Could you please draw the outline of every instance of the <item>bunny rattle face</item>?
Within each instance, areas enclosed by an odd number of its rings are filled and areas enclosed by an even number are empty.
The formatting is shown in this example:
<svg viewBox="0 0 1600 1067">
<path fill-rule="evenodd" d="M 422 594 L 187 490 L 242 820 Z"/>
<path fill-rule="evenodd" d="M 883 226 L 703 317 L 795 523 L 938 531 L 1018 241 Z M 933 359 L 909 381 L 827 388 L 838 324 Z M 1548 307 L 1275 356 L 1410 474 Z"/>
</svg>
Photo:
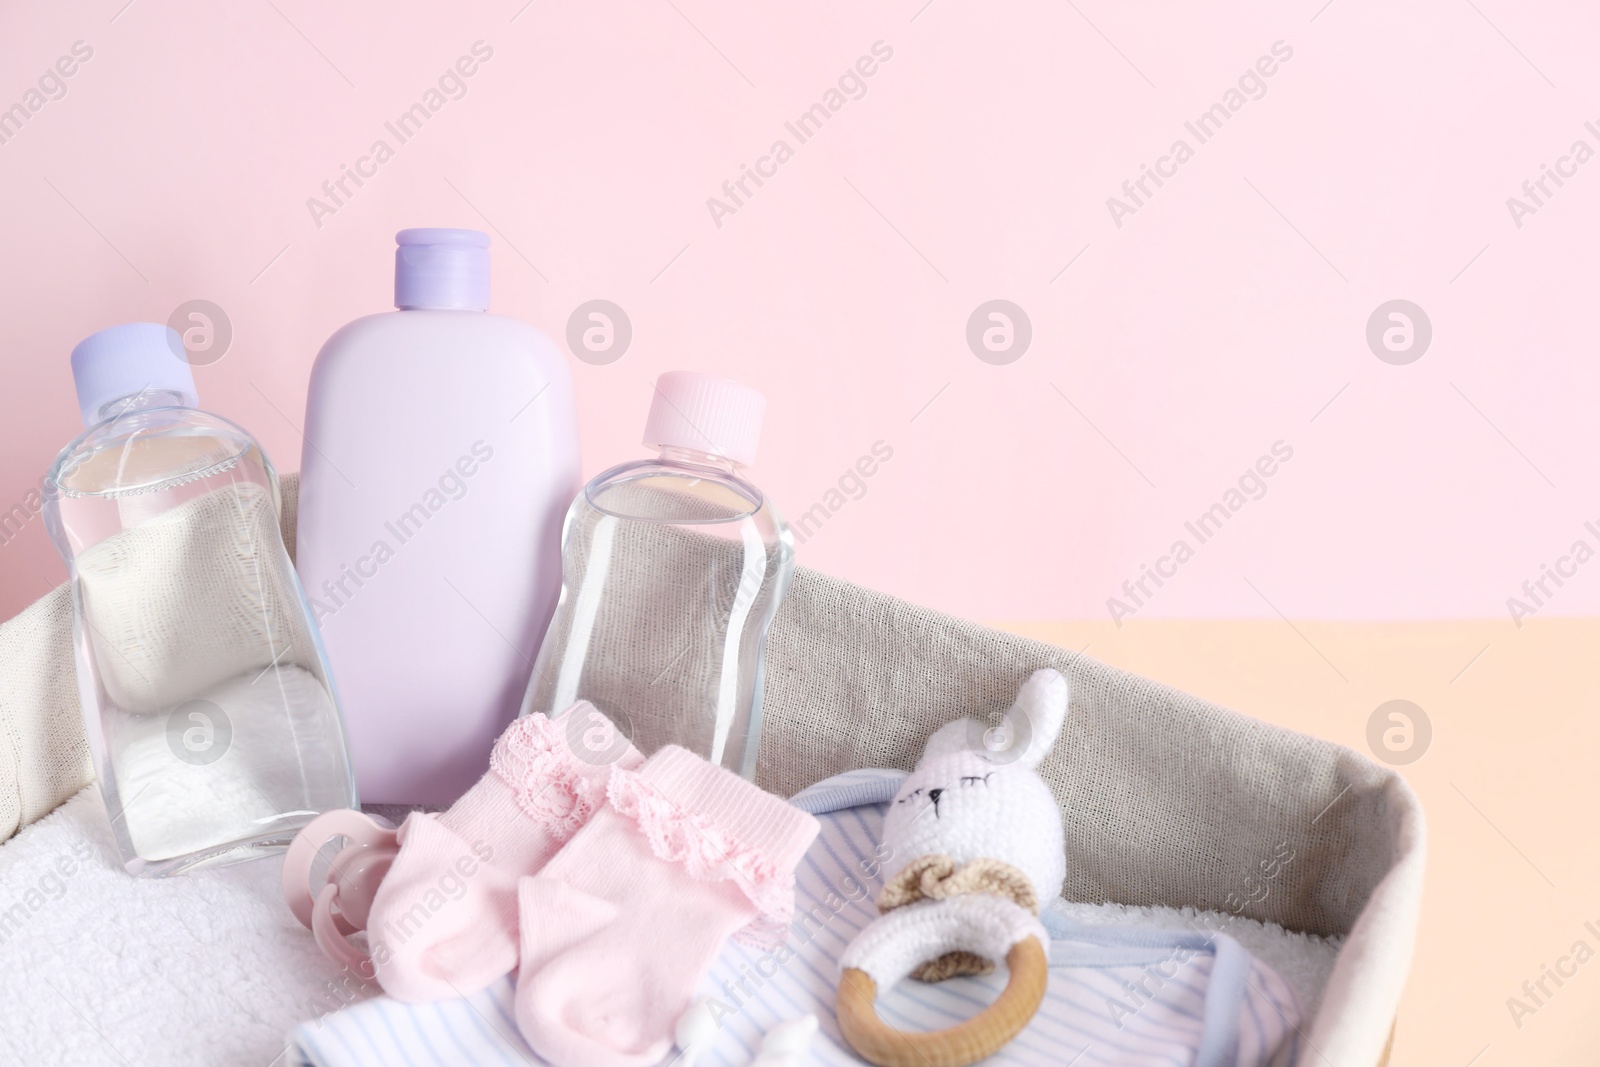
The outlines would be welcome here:
<svg viewBox="0 0 1600 1067">
<path fill-rule="evenodd" d="M 926 855 L 948 856 L 958 867 L 980 859 L 999 861 L 1025 873 L 1041 906 L 1060 894 L 1065 875 L 1062 823 L 1057 802 L 1035 769 L 1052 748 L 1066 715 L 1069 691 L 1064 677 L 1052 669 L 1037 670 L 1025 683 L 1001 726 L 989 727 L 975 719 L 957 720 L 941 728 L 930 738 L 915 770 L 901 785 L 888 809 L 882 835 L 891 852 L 883 871 L 890 882 L 908 866 Z"/>
</svg>

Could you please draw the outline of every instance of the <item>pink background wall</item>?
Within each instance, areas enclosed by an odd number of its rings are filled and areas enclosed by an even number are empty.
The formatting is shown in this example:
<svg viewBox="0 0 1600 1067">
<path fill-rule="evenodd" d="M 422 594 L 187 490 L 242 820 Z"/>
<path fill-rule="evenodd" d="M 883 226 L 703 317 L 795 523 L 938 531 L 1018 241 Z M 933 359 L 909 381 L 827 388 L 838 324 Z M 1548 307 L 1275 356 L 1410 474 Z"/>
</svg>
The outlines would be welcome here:
<svg viewBox="0 0 1600 1067">
<path fill-rule="evenodd" d="M 205 404 L 254 430 L 283 470 L 297 468 L 306 374 L 321 341 L 341 323 L 389 305 L 393 231 L 412 224 L 484 227 L 494 237 L 495 311 L 528 317 L 559 338 L 584 300 L 612 299 L 633 321 L 633 345 L 609 366 L 574 360 L 587 472 L 634 455 L 653 375 L 679 366 L 716 371 L 763 387 L 772 402 L 758 477 L 792 518 L 820 500 L 881 439 L 894 456 L 800 548 L 801 562 L 947 610 L 984 618 L 1104 618 L 1122 583 L 1185 537 L 1196 550 L 1138 616 L 1509 617 L 1505 601 L 1597 524 L 1592 244 L 1600 211 L 1600 159 L 1583 164 L 1518 226 L 1505 201 L 1581 141 L 1600 151 L 1600 72 L 1592 57 L 1596 17 L 1576 4 L 1418 3 L 980 4 L 962 0 L 746 6 L 691 0 L 435 4 L 103 0 L 0 9 L 0 108 L 44 102 L 0 148 L 5 314 L 0 326 L 0 511 L 22 500 L 77 425 L 66 355 L 85 333 L 204 297 L 226 308 L 236 334 L 229 352 L 196 372 Z M 10 615 L 62 577 L 37 518 L 0 544 L 0 615 Z M 1391 366 L 1367 347 L 1367 318 L 1391 299 L 1413 300 L 1432 320 L 1432 345 L 1413 363 Z M 973 309 L 997 297 L 1025 309 L 1033 341 L 1014 363 L 982 362 L 964 337 Z M 1281 440 L 1294 454 L 1206 545 L 1184 529 Z M 407 144 L 384 130 L 480 39 L 494 52 Z M 894 53 L 806 144 L 785 129 L 879 41 Z M 382 137 L 395 154 L 319 228 L 305 202 Z M 1280 41 L 1291 53 L 1205 144 L 1186 129 Z M 782 138 L 794 154 L 719 227 L 706 202 Z M 1183 138 L 1194 154 L 1118 226 L 1106 201 Z M 1600 562 L 1553 590 L 1545 615 L 1600 610 Z M 26 94 L 78 40 L 93 49 L 55 100 Z"/>
</svg>

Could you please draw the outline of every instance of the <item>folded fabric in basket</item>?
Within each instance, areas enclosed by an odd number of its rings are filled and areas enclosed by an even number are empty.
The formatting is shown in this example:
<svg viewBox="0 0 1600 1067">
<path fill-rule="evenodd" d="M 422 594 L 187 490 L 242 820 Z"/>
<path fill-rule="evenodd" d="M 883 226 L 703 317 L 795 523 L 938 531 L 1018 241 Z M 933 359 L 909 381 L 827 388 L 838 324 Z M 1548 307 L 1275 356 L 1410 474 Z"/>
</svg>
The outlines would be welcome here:
<svg viewBox="0 0 1600 1067">
<path fill-rule="evenodd" d="M 1223 933 L 1090 925 L 1047 907 L 1041 917 L 1052 937 L 1050 982 L 1045 1001 L 1028 1027 L 989 1062 L 1037 1067 L 1178 1064 L 1202 1067 L 1291 1067 L 1302 1048 L 1300 1000 L 1283 979 Z M 822 1023 L 808 1061 L 827 1065 L 860 1063 L 839 1034 L 833 1011 L 839 956 L 857 931 L 878 914 L 873 902 L 881 885 L 881 832 L 884 813 L 904 773 L 869 770 L 836 775 L 798 794 L 792 803 L 818 817 L 822 830 L 798 871 L 796 918 L 784 948 L 765 952 L 730 942 L 701 987 L 719 1024 L 718 1038 L 698 1061 L 717 1067 L 742 1067 L 754 1058 L 763 1034 L 781 1021 L 815 1013 Z M 510 977 L 471 997 L 419 1006 L 377 997 L 294 1029 L 289 1063 L 298 1067 L 443 1067 L 450 1064 L 540 1064 L 517 1031 Z M 904 1030 L 941 1029 L 970 1016 L 994 999 L 1005 982 L 1004 973 L 928 984 L 909 980 L 879 995 L 878 1006 L 885 1019 Z"/>
</svg>

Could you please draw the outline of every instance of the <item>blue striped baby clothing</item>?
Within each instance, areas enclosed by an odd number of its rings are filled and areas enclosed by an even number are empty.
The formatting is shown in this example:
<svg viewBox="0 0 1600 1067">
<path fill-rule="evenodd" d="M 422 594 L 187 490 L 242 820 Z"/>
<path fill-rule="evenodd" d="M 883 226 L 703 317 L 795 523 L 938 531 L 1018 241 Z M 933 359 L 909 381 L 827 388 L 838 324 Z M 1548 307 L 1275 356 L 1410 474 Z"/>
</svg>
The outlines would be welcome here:
<svg viewBox="0 0 1600 1067">
<path fill-rule="evenodd" d="M 1302 1043 L 1299 999 L 1283 979 L 1224 934 L 1091 925 L 1047 908 L 1041 918 L 1051 936 L 1049 985 L 1043 1005 L 1022 1033 L 987 1062 L 1024 1067 L 1294 1067 Z M 797 873 L 796 916 L 784 949 L 766 953 L 730 941 L 700 987 L 719 1023 L 717 1039 L 697 1060 L 708 1067 L 746 1067 L 755 1057 L 765 1032 L 783 1021 L 814 1013 L 822 1024 L 806 1062 L 827 1065 L 861 1064 L 840 1035 L 833 1011 L 840 957 L 852 937 L 878 914 L 874 901 L 881 884 L 883 813 L 905 773 L 867 769 L 834 776 L 798 794 L 792 802 L 818 817 L 822 830 Z M 299 1025 L 290 1036 L 290 1067 L 437 1067 L 541 1064 L 517 1032 L 512 1007 L 513 978 L 508 976 L 475 996 L 427 1005 L 408 1005 L 380 996 Z M 902 1030 L 933 1030 L 959 1023 L 992 1002 L 1006 982 L 1003 968 L 996 974 L 955 978 L 932 984 L 909 980 L 879 994 L 877 1007 L 884 1020 Z"/>
</svg>

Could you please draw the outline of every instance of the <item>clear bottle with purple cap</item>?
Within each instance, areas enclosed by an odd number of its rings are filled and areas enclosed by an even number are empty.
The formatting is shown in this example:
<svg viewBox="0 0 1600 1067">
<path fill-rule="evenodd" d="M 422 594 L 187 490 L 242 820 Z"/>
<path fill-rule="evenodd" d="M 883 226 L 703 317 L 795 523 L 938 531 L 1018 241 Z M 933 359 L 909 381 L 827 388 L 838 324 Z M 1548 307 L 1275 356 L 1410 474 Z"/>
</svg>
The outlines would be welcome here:
<svg viewBox="0 0 1600 1067">
<path fill-rule="evenodd" d="M 749 480 L 745 469 L 754 462 L 766 401 L 761 392 L 736 382 L 699 373 L 669 372 L 658 377 L 643 440 L 660 455 L 606 469 L 583 488 L 568 510 L 562 538 L 562 587 L 556 612 L 539 651 L 522 713 L 542 712 L 567 721 L 567 739 L 577 756 L 603 763 L 620 755 L 629 740 L 648 755 L 666 744 L 677 744 L 750 779 L 754 777 L 760 739 L 763 656 L 767 633 L 793 574 L 792 534 L 765 493 Z M 586 700 L 605 716 L 595 715 L 577 700 Z"/>
<path fill-rule="evenodd" d="M 72 365 L 85 431 L 62 451 L 45 479 L 45 518 L 54 543 L 69 567 L 74 610 L 74 651 L 86 733 L 116 846 L 129 873 L 152 876 L 252 858 L 284 847 L 301 827 L 324 810 L 356 806 L 356 796 L 340 712 L 320 641 L 280 533 L 278 483 L 268 457 L 245 429 L 198 408 L 193 376 L 176 332 L 158 323 L 132 323 L 97 332 L 73 349 Z"/>
</svg>

